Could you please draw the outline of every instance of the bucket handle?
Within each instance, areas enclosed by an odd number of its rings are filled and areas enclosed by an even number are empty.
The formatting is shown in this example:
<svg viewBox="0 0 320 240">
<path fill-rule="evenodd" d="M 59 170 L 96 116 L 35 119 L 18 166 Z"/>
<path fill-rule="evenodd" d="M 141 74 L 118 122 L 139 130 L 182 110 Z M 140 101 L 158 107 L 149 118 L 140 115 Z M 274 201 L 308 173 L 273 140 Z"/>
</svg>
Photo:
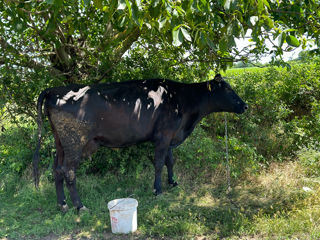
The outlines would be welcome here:
<svg viewBox="0 0 320 240">
<path fill-rule="evenodd" d="M 128 196 L 129 197 L 124 198 L 120 201 L 110 208 L 108 209 L 111 210 L 112 209 L 122 202 L 129 198 L 130 198 L 136 194 L 132 194 Z"/>
</svg>

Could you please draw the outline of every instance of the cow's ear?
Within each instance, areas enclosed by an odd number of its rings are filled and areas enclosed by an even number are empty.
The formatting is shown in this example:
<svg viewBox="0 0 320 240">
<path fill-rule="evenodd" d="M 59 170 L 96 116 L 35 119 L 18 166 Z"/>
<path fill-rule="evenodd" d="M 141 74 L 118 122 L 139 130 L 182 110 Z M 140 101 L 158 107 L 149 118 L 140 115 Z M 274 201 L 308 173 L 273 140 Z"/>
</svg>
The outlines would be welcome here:
<svg viewBox="0 0 320 240">
<path fill-rule="evenodd" d="M 216 74 L 216 77 L 215 75 L 214 79 L 216 82 L 221 82 L 223 79 L 221 75 L 222 74 Z"/>
</svg>

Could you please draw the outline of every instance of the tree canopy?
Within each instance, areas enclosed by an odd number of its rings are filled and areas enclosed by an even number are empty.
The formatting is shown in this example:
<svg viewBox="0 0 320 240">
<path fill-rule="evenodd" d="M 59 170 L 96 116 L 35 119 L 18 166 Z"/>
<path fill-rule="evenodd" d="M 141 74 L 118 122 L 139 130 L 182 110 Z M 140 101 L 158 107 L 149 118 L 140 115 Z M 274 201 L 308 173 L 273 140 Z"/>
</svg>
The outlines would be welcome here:
<svg viewBox="0 0 320 240">
<path fill-rule="evenodd" d="M 153 61 L 154 68 L 162 66 L 169 70 L 195 66 L 205 70 L 209 66 L 219 70 L 240 61 L 247 62 L 250 58 L 268 54 L 274 56 L 273 61 L 277 61 L 276 55 L 281 57 L 284 51 L 290 51 L 300 46 L 306 48 L 310 41 L 318 47 L 320 46 L 320 0 L 284 0 L 222 0 L 215 1 L 201 0 L 33 0 L 5 0 L 0 2 L 0 90 L 2 90 L 2 103 L 15 98 L 18 105 L 28 106 L 26 98 L 19 103 L 19 96 L 28 96 L 30 102 L 42 87 L 63 83 L 95 83 L 107 80 L 118 73 L 119 67 L 125 60 L 130 62 L 125 67 L 131 67 L 139 61 L 145 65 Z M 249 37 L 251 46 L 238 50 L 235 39 Z M 319 54 L 319 48 L 315 48 L 314 52 Z M 266 46 L 266 42 L 271 42 L 271 47 Z"/>
</svg>

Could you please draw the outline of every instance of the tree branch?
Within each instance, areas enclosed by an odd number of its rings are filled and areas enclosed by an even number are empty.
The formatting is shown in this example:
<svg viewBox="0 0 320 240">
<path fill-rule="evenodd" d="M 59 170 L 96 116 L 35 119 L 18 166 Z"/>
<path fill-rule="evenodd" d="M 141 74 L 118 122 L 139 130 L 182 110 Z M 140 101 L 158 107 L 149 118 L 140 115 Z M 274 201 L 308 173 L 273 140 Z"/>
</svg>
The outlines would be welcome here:
<svg viewBox="0 0 320 240">
<path fill-rule="evenodd" d="M 6 50 L 10 52 L 19 57 L 20 62 L 15 62 L 16 65 L 33 69 L 38 69 L 40 70 L 45 69 L 55 76 L 63 74 L 62 73 L 62 72 L 52 67 L 44 65 L 32 59 L 32 57 L 27 54 L 24 54 L 20 52 L 10 44 L 6 41 L 0 36 L 0 46 L 4 51 Z M 0 59 L 0 63 L 2 66 L 6 62 L 4 57 L 1 57 Z"/>
<path fill-rule="evenodd" d="M 127 36 L 120 46 L 117 47 L 114 52 L 114 59 L 119 60 L 123 55 L 131 46 L 135 41 L 137 41 L 140 35 L 140 31 L 138 27 L 137 27 Z"/>
<path fill-rule="evenodd" d="M 95 83 L 98 83 L 102 81 L 116 65 L 117 64 L 118 64 L 122 57 L 125 52 L 131 47 L 133 43 L 137 41 L 141 33 L 139 28 L 137 27 L 127 36 L 120 46 L 117 47 L 114 52 L 113 59 L 111 67 L 104 72 L 101 77 L 96 80 Z"/>
</svg>

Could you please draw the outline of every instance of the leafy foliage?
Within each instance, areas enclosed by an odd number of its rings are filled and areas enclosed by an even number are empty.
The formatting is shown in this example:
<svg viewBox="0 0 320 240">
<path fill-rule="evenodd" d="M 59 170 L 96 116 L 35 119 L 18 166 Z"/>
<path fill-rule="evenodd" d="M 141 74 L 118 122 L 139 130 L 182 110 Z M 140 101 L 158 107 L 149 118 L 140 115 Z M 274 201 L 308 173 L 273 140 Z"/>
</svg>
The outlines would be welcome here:
<svg viewBox="0 0 320 240">
<path fill-rule="evenodd" d="M 115 81 L 119 67 L 126 58 L 133 62 L 138 56 L 127 51 L 137 49 L 148 53 L 147 59 L 158 58 L 158 65 L 166 66 L 168 61 L 175 60 L 175 69 L 181 72 L 185 69 L 185 65 L 197 67 L 203 63 L 209 64 L 211 68 L 224 68 L 236 61 L 247 62 L 251 56 L 259 57 L 263 54 L 282 55 L 284 51 L 290 51 L 299 46 L 305 47 L 309 44 L 307 40 L 311 40 L 319 47 L 319 0 L 302 1 L 235 0 L 221 0 L 217 1 L 197 0 L 174 1 L 168 0 L 141 1 L 131 0 L 47 0 L 43 1 L 33 0 L 28 1 L 6 0 L 0 3 L 0 16 L 2 24 L 0 26 L 0 104 L 9 103 L 16 106 L 11 109 L 17 113 L 34 114 L 30 110 L 37 94 L 46 87 L 70 83 L 90 83 L 102 81 Z M 242 50 L 237 49 L 235 40 L 246 36 L 251 35 L 252 46 Z M 268 41 L 272 42 L 272 48 L 265 47 Z M 272 62 L 277 63 L 278 59 L 274 57 Z M 208 72 L 208 66 L 201 70 Z M 157 51 L 163 52 L 160 56 Z M 315 48 L 314 53 L 319 51 Z"/>
<path fill-rule="evenodd" d="M 319 142 L 315 142 L 317 143 L 309 144 L 309 146 L 304 147 L 299 150 L 297 155 L 300 163 L 305 167 L 306 171 L 306 173 L 310 176 L 316 177 L 320 176 L 320 147 L 318 146 Z"/>
<path fill-rule="evenodd" d="M 319 109 L 318 107 L 320 99 L 319 84 L 319 66 L 317 62 L 309 65 L 294 65 L 291 71 L 277 68 L 269 68 L 264 71 L 248 72 L 244 72 L 230 79 L 238 90 L 240 96 L 244 96 L 250 107 L 249 114 L 238 117 L 242 120 L 236 122 L 237 125 L 232 126 L 234 132 L 238 132 L 237 137 L 246 142 L 248 141 L 257 147 L 258 154 L 263 156 L 267 159 L 274 158 L 280 158 L 294 154 L 302 145 L 318 141 L 317 136 L 319 136 Z"/>
</svg>

